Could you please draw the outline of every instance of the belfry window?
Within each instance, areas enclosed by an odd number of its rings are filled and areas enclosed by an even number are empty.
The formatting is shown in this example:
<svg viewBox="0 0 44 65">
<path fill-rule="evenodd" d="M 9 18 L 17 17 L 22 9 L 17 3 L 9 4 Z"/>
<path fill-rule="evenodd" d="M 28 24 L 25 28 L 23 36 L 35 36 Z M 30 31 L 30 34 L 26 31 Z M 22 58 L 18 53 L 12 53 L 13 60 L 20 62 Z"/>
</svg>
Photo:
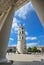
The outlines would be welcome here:
<svg viewBox="0 0 44 65">
<path fill-rule="evenodd" d="M 23 37 L 22 38 L 23 40 Z"/>
<path fill-rule="evenodd" d="M 23 27 L 22 28 L 23 30 Z"/>
<path fill-rule="evenodd" d="M 21 32 L 20 33 L 21 35 Z"/>
<path fill-rule="evenodd" d="M 22 35 L 24 33 L 22 30 Z"/>
</svg>

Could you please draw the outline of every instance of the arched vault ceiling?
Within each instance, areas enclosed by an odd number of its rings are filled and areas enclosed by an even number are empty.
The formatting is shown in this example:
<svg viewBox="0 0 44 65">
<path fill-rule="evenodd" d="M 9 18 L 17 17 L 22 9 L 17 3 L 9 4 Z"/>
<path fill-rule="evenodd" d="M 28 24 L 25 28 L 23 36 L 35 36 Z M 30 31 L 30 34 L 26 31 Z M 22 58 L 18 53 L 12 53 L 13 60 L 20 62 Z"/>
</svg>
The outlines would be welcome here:
<svg viewBox="0 0 44 65">
<path fill-rule="evenodd" d="M 23 6 L 25 4 L 31 0 L 0 0 L 0 30 L 1 30 L 4 23 L 6 19 L 6 18 L 11 10 L 11 9 L 15 9 L 16 10 Z"/>
<path fill-rule="evenodd" d="M 0 23 L 4 17 L 8 12 L 8 10 L 10 10 L 14 8 L 15 8 L 15 10 L 19 9 L 21 7 L 30 1 L 30 0 L 0 0 Z M 36 0 L 31 0 L 33 4 L 35 9 L 36 9 L 37 12 L 40 19 L 43 25 L 44 23 L 43 24 L 44 20 L 43 15 L 44 12 L 43 9 L 44 11 L 43 5 L 44 7 L 44 1 L 40 0 L 42 1 L 38 0 L 40 1 Z M 38 7 L 35 6 L 37 5 Z M 40 3 L 40 7 L 39 5 Z M 33 2 L 34 2 L 35 3 L 33 3 Z M 39 4 L 37 4 L 37 3 L 38 3 Z M 42 5 L 42 3 L 43 3 L 43 4 Z"/>
<path fill-rule="evenodd" d="M 16 9 L 16 10 L 25 4 L 26 3 L 30 1 L 28 0 L 0 0 L 0 15 L 1 17 L 2 13 L 7 12 L 7 11 L 9 8 L 10 7 L 15 7 Z"/>
</svg>

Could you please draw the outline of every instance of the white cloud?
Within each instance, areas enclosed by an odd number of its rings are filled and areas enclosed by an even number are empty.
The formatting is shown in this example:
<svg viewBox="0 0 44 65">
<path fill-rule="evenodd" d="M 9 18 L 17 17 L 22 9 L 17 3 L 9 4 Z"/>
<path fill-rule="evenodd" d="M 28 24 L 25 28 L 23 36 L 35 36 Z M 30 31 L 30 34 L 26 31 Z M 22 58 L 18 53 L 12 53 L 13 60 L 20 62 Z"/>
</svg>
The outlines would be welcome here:
<svg viewBox="0 0 44 65">
<path fill-rule="evenodd" d="M 16 47 L 18 45 L 14 44 L 12 45 L 8 45 L 8 47 L 14 47 L 15 46 Z"/>
<path fill-rule="evenodd" d="M 25 26 L 25 23 L 22 25 Z"/>
<path fill-rule="evenodd" d="M 38 38 L 36 37 L 26 37 L 26 40 L 36 40 Z"/>
<path fill-rule="evenodd" d="M 13 18 L 13 21 L 12 28 L 17 27 L 18 27 L 18 22 L 20 21 L 15 18 Z"/>
<path fill-rule="evenodd" d="M 27 48 L 30 47 L 38 46 L 38 43 L 27 43 Z"/>
<path fill-rule="evenodd" d="M 13 33 L 17 33 L 19 26 L 18 24 L 19 22 L 20 21 L 15 18 L 13 18 L 13 22 L 11 32 Z"/>
<path fill-rule="evenodd" d="M 27 13 L 33 9 L 33 7 L 30 1 L 29 3 L 25 5 L 15 12 L 15 16 L 17 16 L 23 19 L 27 19 L 26 18 Z"/>
<path fill-rule="evenodd" d="M 27 19 L 26 18 L 27 13 L 33 9 L 33 7 L 30 1 L 29 3 L 25 5 L 15 12 L 15 13 L 13 20 L 12 28 L 11 32 L 13 33 L 17 33 L 18 31 L 19 26 L 21 22 L 21 21 L 16 18 L 14 17 L 16 16 L 17 16 L 23 19 Z M 25 24 L 24 25 L 25 27 Z"/>
<path fill-rule="evenodd" d="M 9 38 L 9 40 L 14 41 L 14 39 L 13 38 Z"/>
<path fill-rule="evenodd" d="M 28 35 L 28 33 L 29 32 L 25 31 L 25 34 Z"/>
</svg>

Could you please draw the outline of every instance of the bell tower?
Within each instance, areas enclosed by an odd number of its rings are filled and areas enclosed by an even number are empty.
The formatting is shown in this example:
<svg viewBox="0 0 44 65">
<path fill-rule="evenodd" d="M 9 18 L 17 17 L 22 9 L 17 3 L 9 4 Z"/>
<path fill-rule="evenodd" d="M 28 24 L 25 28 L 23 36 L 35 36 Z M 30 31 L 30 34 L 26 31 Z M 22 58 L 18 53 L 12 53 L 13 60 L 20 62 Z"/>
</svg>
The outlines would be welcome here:
<svg viewBox="0 0 44 65">
<path fill-rule="evenodd" d="M 26 53 L 26 39 L 24 27 L 23 25 L 20 25 L 18 32 L 18 40 L 17 49 L 17 53 L 21 53 L 22 54 Z"/>
</svg>

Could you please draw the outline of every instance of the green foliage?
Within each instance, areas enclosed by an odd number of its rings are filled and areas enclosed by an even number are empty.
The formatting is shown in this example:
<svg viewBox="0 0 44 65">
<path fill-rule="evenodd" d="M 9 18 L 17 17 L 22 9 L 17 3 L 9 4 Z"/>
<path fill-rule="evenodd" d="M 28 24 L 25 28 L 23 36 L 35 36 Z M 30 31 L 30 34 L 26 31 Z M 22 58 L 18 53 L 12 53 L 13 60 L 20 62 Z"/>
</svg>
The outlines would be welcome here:
<svg viewBox="0 0 44 65">
<path fill-rule="evenodd" d="M 26 50 L 29 52 L 42 52 L 38 49 L 36 48 L 38 47 L 31 47 L 33 48 L 30 47 Z"/>
<path fill-rule="evenodd" d="M 32 50 L 32 52 L 37 52 L 37 47 L 33 47 Z"/>
<path fill-rule="evenodd" d="M 32 52 L 32 48 L 30 46 L 27 50 L 28 52 Z"/>
</svg>

